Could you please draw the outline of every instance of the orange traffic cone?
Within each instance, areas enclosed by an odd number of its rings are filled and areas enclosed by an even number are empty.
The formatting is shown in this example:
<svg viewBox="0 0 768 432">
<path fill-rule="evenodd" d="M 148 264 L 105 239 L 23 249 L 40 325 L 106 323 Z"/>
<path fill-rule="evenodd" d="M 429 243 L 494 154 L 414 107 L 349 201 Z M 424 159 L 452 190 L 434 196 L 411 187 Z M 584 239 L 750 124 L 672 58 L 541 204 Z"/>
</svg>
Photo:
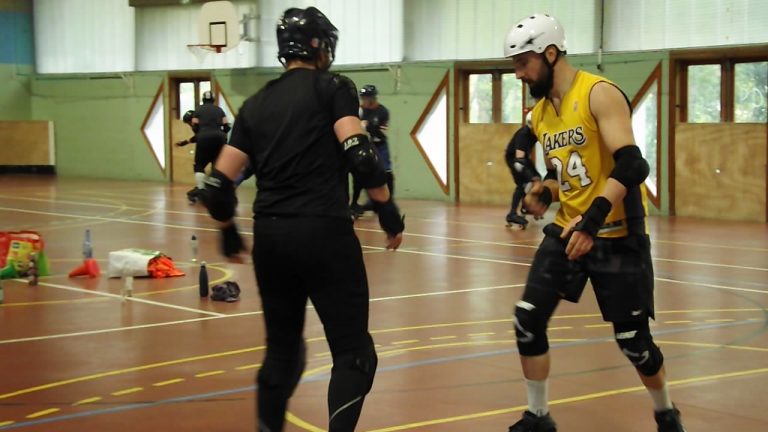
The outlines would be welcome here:
<svg viewBox="0 0 768 432">
<path fill-rule="evenodd" d="M 100 276 L 100 269 L 98 264 L 96 260 L 92 258 L 86 258 L 82 264 L 73 270 L 69 273 L 69 277 L 87 276 L 90 278 L 95 278 Z"/>
</svg>

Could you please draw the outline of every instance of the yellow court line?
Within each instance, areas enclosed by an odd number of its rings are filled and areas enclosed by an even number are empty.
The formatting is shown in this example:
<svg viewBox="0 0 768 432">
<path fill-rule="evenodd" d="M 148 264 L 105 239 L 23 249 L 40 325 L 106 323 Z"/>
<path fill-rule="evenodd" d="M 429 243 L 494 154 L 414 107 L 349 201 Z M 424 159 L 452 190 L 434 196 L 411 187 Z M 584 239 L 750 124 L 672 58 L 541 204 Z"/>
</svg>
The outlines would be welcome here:
<svg viewBox="0 0 768 432">
<path fill-rule="evenodd" d="M 28 419 L 32 419 L 36 418 L 55 413 L 60 411 L 60 408 L 52 408 L 40 411 L 30 414 L 25 417 Z"/>
<path fill-rule="evenodd" d="M 135 393 L 141 391 L 145 390 L 144 389 L 143 387 L 132 387 L 134 388 L 130 388 L 110 393 L 112 394 L 110 395 L 116 396 L 120 396 L 128 394 Z"/>
<path fill-rule="evenodd" d="M 723 344 L 701 343 L 694 342 L 668 341 L 656 341 L 659 343 L 671 345 L 678 345 L 699 347 L 722 348 L 726 348 L 730 349 L 751 351 L 762 352 L 768 352 L 768 348 L 755 347 L 751 346 L 735 345 Z"/>
<path fill-rule="evenodd" d="M 233 369 L 238 370 L 244 370 L 258 368 L 261 366 L 261 363 L 257 363 L 255 364 L 244 365 L 242 366 L 236 367 Z"/>
<path fill-rule="evenodd" d="M 441 340 L 454 339 L 458 337 L 456 336 L 450 335 L 448 336 L 430 337 L 430 340 Z"/>
<path fill-rule="evenodd" d="M 290 412 L 286 412 L 285 420 L 289 422 L 308 431 L 313 432 L 326 432 L 325 430 L 311 424 L 297 417 Z"/>
<path fill-rule="evenodd" d="M 691 323 L 694 321 L 688 320 L 673 320 L 669 321 L 664 321 L 663 324 L 680 324 L 687 323 Z"/>
<path fill-rule="evenodd" d="M 102 397 L 94 397 L 83 399 L 72 404 L 72 406 L 78 406 L 93 403 L 102 400 Z"/>
<path fill-rule="evenodd" d="M 409 340 L 395 341 L 390 344 L 395 345 L 400 345 L 417 343 L 420 341 L 417 339 L 411 339 Z"/>
<path fill-rule="evenodd" d="M 486 336 L 494 335 L 497 333 L 493 332 L 483 332 L 479 333 L 469 333 L 468 335 L 469 337 Z"/>
<path fill-rule="evenodd" d="M 571 326 L 560 326 L 556 327 L 549 327 L 548 330 L 559 330 L 568 329 L 572 329 L 575 327 Z M 510 332 L 515 332 L 515 330 L 510 330 Z"/>
<path fill-rule="evenodd" d="M 28 388 L 4 394 L 0 394 L 0 399 L 5 399 L 21 395 L 58 387 L 65 385 L 82 382 L 129 373 L 147 370 L 162 367 L 227 356 L 254 352 L 265 349 L 265 345 L 243 349 L 230 351 L 184 358 L 162 362 L 109 371 L 55 382 Z"/>
<path fill-rule="evenodd" d="M 194 376 L 198 378 L 200 378 L 217 375 L 223 374 L 227 371 L 221 370 L 215 370 L 217 371 L 213 371 L 195 374 Z"/>
<path fill-rule="evenodd" d="M 590 325 L 584 325 L 585 328 L 599 328 L 610 327 L 613 325 L 611 324 L 592 324 Z"/>
<path fill-rule="evenodd" d="M 475 419 L 522 411 L 527 409 L 527 404 L 513 407 L 470 414 L 437 419 L 430 420 L 383 428 L 373 430 L 369 432 L 392 432 L 396 431 L 414 429 L 422 427 Z M 549 402 L 549 405 L 558 405 L 589 400 L 629 393 L 646 390 L 644 386 L 635 386 L 619 389 L 592 393 L 565 398 L 557 399 Z M 759 374 L 768 372 L 768 368 L 757 369 L 737 372 L 697 377 L 680 380 L 669 381 L 667 385 L 674 386 L 699 382 L 714 381 L 723 379 L 749 375 Z"/>
<path fill-rule="evenodd" d="M 153 383 L 152 385 L 156 387 L 160 387 L 174 384 L 183 382 L 186 380 L 183 378 L 174 378 L 176 379 L 172 379 L 164 381 Z"/>
<path fill-rule="evenodd" d="M 713 319 L 705 320 L 705 322 L 732 322 L 736 320 L 731 318 L 727 318 L 725 319 Z"/>
<path fill-rule="evenodd" d="M 16 422 L 14 421 L 0 421 L 0 427 L 8 426 L 13 424 Z"/>
</svg>

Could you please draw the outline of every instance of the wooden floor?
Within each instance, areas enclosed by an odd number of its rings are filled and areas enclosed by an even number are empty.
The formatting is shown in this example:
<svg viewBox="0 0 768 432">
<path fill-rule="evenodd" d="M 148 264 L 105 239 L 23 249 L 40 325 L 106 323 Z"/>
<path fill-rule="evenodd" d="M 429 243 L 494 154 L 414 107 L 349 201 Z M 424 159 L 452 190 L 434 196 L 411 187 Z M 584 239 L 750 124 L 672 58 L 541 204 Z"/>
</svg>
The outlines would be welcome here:
<svg viewBox="0 0 768 432">
<path fill-rule="evenodd" d="M 0 306 L 0 430 L 49 431 L 253 431 L 254 427 L 254 375 L 263 356 L 264 331 L 251 265 L 225 264 L 217 253 L 215 226 L 201 208 L 187 205 L 184 187 L 147 183 L 53 180 L 49 178 L 0 176 L 0 230 L 37 229 L 44 235 L 53 273 L 34 288 L 21 281 L 5 281 L 5 303 Z M 503 431 L 519 417 L 527 402 L 510 319 L 541 235 L 541 222 L 524 231 L 509 231 L 502 223 L 507 209 L 407 201 L 400 203 L 407 215 L 407 237 L 400 252 L 383 252 L 383 235 L 371 217 L 359 221 L 356 228 L 363 244 L 371 288 L 371 328 L 380 357 L 379 370 L 358 429 L 366 431 Z M 727 223 L 676 218 L 651 218 L 658 318 L 652 329 L 665 354 L 674 398 L 691 432 L 766 432 L 768 423 L 768 225 Z M 655 431 L 650 400 L 629 364 L 615 346 L 609 325 L 601 321 L 592 292 L 588 290 L 580 304 L 562 304 L 549 326 L 554 358 L 550 390 L 551 411 L 563 432 Z M 95 280 L 69 279 L 65 274 L 80 262 L 84 229 L 92 230 L 95 255 L 105 271 L 108 251 L 130 247 L 157 249 L 173 257 L 188 276 L 161 280 L 136 279 L 134 297 L 122 301 L 120 280 L 103 277 Z M 310 307 L 306 328 L 310 356 L 306 376 L 291 402 L 288 431 L 324 430 L 327 420 L 325 397 L 331 363 L 318 319 Z M 200 238 L 201 258 L 209 262 L 212 281 L 236 280 L 244 290 L 239 303 L 215 303 L 198 297 L 197 268 L 192 265 L 189 238 L 194 233 Z M 248 232 L 252 188 L 241 192 L 241 226 Z"/>
</svg>

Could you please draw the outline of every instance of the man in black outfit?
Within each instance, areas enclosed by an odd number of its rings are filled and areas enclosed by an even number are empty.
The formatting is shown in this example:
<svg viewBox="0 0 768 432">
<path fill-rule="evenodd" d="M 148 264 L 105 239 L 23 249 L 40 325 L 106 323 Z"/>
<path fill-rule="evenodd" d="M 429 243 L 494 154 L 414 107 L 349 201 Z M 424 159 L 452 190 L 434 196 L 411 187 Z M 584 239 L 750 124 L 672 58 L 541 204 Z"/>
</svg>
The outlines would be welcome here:
<svg viewBox="0 0 768 432">
<path fill-rule="evenodd" d="M 193 204 L 199 197 L 206 177 L 205 170 L 206 166 L 214 163 L 227 139 L 227 134 L 230 130 L 230 125 L 223 110 L 214 103 L 214 97 L 211 91 L 204 91 L 203 96 L 203 102 L 194 112 L 190 124 L 195 134 L 196 146 L 194 162 L 195 187 L 187 193 L 189 201 Z"/>
<path fill-rule="evenodd" d="M 288 400 L 297 386 L 305 366 L 306 356 L 303 331 L 307 299 L 311 300 L 322 322 L 333 360 L 328 396 L 329 432 L 352 432 L 357 424 L 365 397 L 372 387 L 378 359 L 368 329 L 369 293 L 361 246 L 354 232 L 347 205 L 347 177 L 349 173 L 367 189 L 387 237 L 389 249 L 397 249 L 402 241 L 403 220 L 386 186 L 386 176 L 375 149 L 362 129 L 358 114 L 359 105 L 354 83 L 349 78 L 327 72 L 333 60 L 339 32 L 317 8 L 287 9 L 277 25 L 279 59 L 287 70 L 245 101 L 236 118 L 229 145 L 225 145 L 206 184 L 205 202 L 213 218 L 221 222 L 223 254 L 236 260 L 244 246 L 233 219 L 236 205 L 233 182 L 249 159 L 258 183 L 254 206 L 254 233 L 253 262 L 264 312 L 267 349 L 258 377 L 257 403 L 259 431 L 282 432 Z"/>
<path fill-rule="evenodd" d="M 387 133 L 389 125 L 389 113 L 386 107 L 378 102 L 378 91 L 375 85 L 369 84 L 363 86 L 360 91 L 360 98 L 361 102 L 360 117 L 362 124 L 379 154 L 380 159 L 387 176 L 387 185 L 390 191 L 390 195 L 394 193 L 394 181 L 392 165 L 388 146 Z M 358 205 L 358 201 L 363 188 L 356 181 L 353 185 L 353 194 L 350 209 L 354 217 L 362 216 L 364 212 L 372 210 L 370 201 L 363 206 Z"/>
<path fill-rule="evenodd" d="M 526 118 L 526 124 L 514 134 L 507 147 L 505 153 L 505 160 L 511 172 L 516 185 L 511 204 L 511 208 L 506 217 L 506 221 L 508 225 L 517 224 L 525 228 L 528 222 L 524 216 L 517 212 L 520 204 L 526 193 L 526 187 L 532 180 L 541 180 L 541 177 L 535 168 L 530 158 L 531 151 L 538 140 L 530 129 L 530 112 Z"/>
</svg>

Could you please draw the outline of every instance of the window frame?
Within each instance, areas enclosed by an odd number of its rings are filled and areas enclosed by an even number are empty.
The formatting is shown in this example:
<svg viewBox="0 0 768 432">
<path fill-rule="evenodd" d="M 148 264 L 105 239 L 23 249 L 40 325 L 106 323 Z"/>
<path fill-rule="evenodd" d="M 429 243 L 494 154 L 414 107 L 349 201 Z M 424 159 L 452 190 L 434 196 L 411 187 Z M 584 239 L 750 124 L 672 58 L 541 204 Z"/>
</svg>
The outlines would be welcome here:
<svg viewBox="0 0 768 432">
<path fill-rule="evenodd" d="M 461 74 L 462 88 L 461 95 L 462 99 L 461 108 L 462 113 L 461 118 L 463 123 L 476 125 L 485 124 L 520 124 L 518 123 L 502 123 L 502 76 L 506 74 L 514 74 L 514 69 L 500 68 L 487 69 L 477 68 L 475 69 L 461 69 Z M 492 94 L 491 98 L 492 102 L 491 121 L 484 123 L 473 123 L 469 122 L 470 112 L 469 87 L 469 80 L 471 75 L 476 75 L 478 74 L 484 75 L 491 74 L 492 78 Z M 520 90 L 523 92 L 522 97 L 521 111 L 523 122 L 525 117 L 527 98 L 527 87 L 524 82 Z"/>
<path fill-rule="evenodd" d="M 657 209 L 661 209 L 661 199 L 662 191 L 661 182 L 662 178 L 661 163 L 662 151 L 661 153 L 662 140 L 661 138 L 662 134 L 662 87 L 661 83 L 662 75 L 662 63 L 659 62 L 631 101 L 631 105 L 633 113 L 642 100 L 654 85 L 657 94 L 656 101 L 657 118 L 656 137 L 656 194 L 653 193 L 646 187 L 648 197 Z"/>
</svg>

